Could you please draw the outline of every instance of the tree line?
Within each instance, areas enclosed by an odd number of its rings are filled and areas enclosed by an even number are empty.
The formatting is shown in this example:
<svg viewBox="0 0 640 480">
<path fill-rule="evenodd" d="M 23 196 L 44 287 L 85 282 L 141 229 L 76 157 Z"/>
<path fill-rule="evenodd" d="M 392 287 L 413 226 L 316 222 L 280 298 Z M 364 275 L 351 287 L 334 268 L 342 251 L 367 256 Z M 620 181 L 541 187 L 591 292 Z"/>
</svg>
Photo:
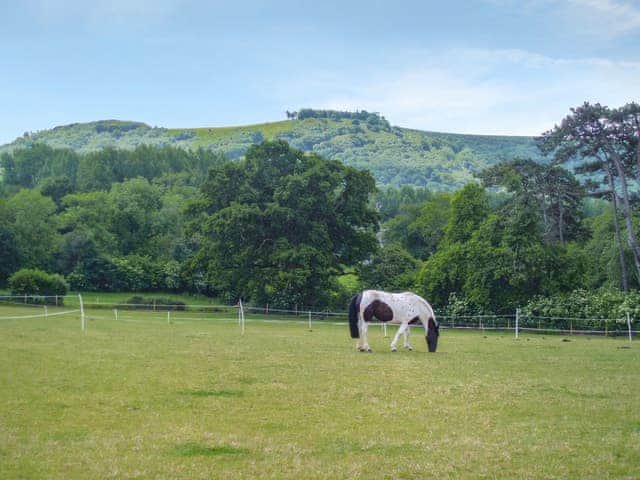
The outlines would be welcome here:
<svg viewBox="0 0 640 480">
<path fill-rule="evenodd" d="M 286 111 L 286 115 L 288 119 L 295 119 L 302 120 L 310 118 L 315 118 L 339 121 L 344 120 L 353 120 L 357 126 L 361 122 L 365 122 L 368 126 L 377 130 L 390 130 L 391 126 L 387 120 L 379 113 L 375 112 L 369 112 L 365 110 L 353 111 L 355 112 L 332 110 L 323 110 L 307 108 L 303 108 L 298 111 Z"/>
<path fill-rule="evenodd" d="M 452 193 L 410 187 L 377 190 L 371 173 L 291 148 L 285 141 L 268 141 L 251 146 L 242 159 L 232 161 L 207 150 L 187 151 L 171 147 L 139 147 L 131 152 L 111 149 L 85 155 L 39 145 L 5 154 L 0 159 L 3 175 L 0 202 L 0 283 L 5 287 L 11 275 L 27 267 L 61 275 L 73 290 L 199 292 L 232 302 L 241 297 L 256 304 L 287 308 L 302 306 L 342 308 L 350 295 L 359 288 L 411 289 L 427 297 L 438 309 L 461 313 L 511 313 L 516 306 L 558 304 L 580 292 L 620 291 L 637 290 L 640 283 L 637 243 L 638 225 L 637 184 L 640 179 L 639 108 L 634 103 L 615 110 L 587 103 L 573 110 L 561 124 L 539 138 L 540 147 L 556 159 L 549 165 L 519 157 L 484 170 L 475 181 Z M 581 160 L 580 180 L 561 164 Z"/>
</svg>

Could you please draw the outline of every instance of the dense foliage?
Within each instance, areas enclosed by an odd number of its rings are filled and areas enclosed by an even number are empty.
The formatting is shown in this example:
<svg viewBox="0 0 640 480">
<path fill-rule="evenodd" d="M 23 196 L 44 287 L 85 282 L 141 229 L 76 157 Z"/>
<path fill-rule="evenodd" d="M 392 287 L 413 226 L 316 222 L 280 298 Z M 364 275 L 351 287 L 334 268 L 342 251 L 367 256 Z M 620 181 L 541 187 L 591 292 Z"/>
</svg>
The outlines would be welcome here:
<svg viewBox="0 0 640 480">
<path fill-rule="evenodd" d="M 79 154 L 69 149 L 54 149 L 44 144 L 35 144 L 30 148 L 18 149 L 10 153 L 5 153 L 0 156 L 0 166 L 3 172 L 5 190 L 11 191 L 21 187 L 31 189 L 39 186 L 43 193 L 58 203 L 65 194 L 109 189 L 112 184 L 139 177 L 147 179 L 175 183 L 198 184 L 210 167 L 224 160 L 222 156 L 203 149 L 192 151 L 167 146 L 158 148 L 146 146 L 139 146 L 132 150 L 121 150 L 110 148 L 86 154 Z"/>
<path fill-rule="evenodd" d="M 132 150 L 144 145 L 159 147 L 169 146 L 220 152 L 230 159 L 242 158 L 251 145 L 267 140 L 283 139 L 296 149 L 315 153 L 325 158 L 339 160 L 349 166 L 371 171 L 379 187 L 412 185 L 426 187 L 432 190 L 455 190 L 472 180 L 478 172 L 498 162 L 520 157 L 543 161 L 545 157 L 541 154 L 531 137 L 522 137 L 466 135 L 429 132 L 393 127 L 379 114 L 367 112 L 345 112 L 325 110 L 301 109 L 296 120 L 292 120 L 240 127 L 181 129 L 152 128 L 144 124 L 133 122 L 103 121 L 65 126 L 29 134 L 0 149 L 0 154 L 43 143 L 52 148 L 70 150 L 79 153 L 99 152 L 105 149 Z"/>
<path fill-rule="evenodd" d="M 229 159 L 205 149 L 187 151 L 171 146 L 139 146 L 131 150 L 107 149 L 86 153 L 39 144 L 1 154 L 3 174 L 0 190 L 0 286 L 7 287 L 9 276 L 21 269 L 36 269 L 63 276 L 73 290 L 204 292 L 235 303 L 239 299 L 273 307 L 342 307 L 355 289 L 414 290 L 428 298 L 438 310 L 463 314 L 513 312 L 518 306 L 543 315 L 561 304 L 578 316 L 598 309 L 578 309 L 577 302 L 627 310 L 635 297 L 614 293 L 639 289 L 640 280 L 635 250 L 640 220 L 634 187 L 640 177 L 638 130 L 633 128 L 640 114 L 630 106 L 614 110 L 586 105 L 577 109 L 555 130 L 542 136 L 542 146 L 558 160 L 555 165 L 516 155 L 503 162 L 487 161 L 475 180 L 452 192 L 415 186 L 401 173 L 402 188 L 377 188 L 371 173 L 294 148 L 282 140 L 262 141 L 243 150 L 243 159 Z M 321 135 L 329 128 L 362 129 L 368 136 L 372 131 L 357 118 L 319 118 L 313 117 L 287 123 L 305 125 L 305 135 Z M 145 126 L 116 123 L 100 124 L 100 135 L 129 135 Z M 558 165 L 568 159 L 583 170 L 603 173 L 582 185 L 572 173 Z M 448 143 L 439 145 L 436 136 L 422 139 L 446 149 L 465 137 L 440 134 Z M 392 130 L 384 133 L 397 140 L 421 133 Z M 469 143 L 457 145 L 461 153 L 480 139 L 469 136 Z"/>
<path fill-rule="evenodd" d="M 211 170 L 203 188 L 203 199 L 192 207 L 193 229 L 202 238 L 202 245 L 194 260 L 195 268 L 203 273 L 205 280 L 217 294 L 231 292 L 259 303 L 289 308 L 299 305 L 322 306 L 327 304 L 330 292 L 336 289 L 335 276 L 344 265 L 352 265 L 367 258 L 376 247 L 377 215 L 368 205 L 369 195 L 376 189 L 371 174 L 289 148 L 287 142 L 277 141 L 251 146 L 243 162 L 228 162 Z"/>
<path fill-rule="evenodd" d="M 627 313 L 635 319 L 640 318 L 640 295 L 637 291 L 629 294 L 619 291 L 606 290 L 596 291 L 590 291 L 580 289 L 565 293 L 559 293 L 549 297 L 533 297 L 522 311 L 523 315 L 527 315 L 547 317 L 578 317 L 598 319 L 624 319 Z"/>
<path fill-rule="evenodd" d="M 560 125 L 542 135 L 539 143 L 544 151 L 552 152 L 557 162 L 569 162 L 576 156 L 591 160 L 581 165 L 582 170 L 601 173 L 606 180 L 592 182 L 591 187 L 599 190 L 601 183 L 608 183 L 609 190 L 615 210 L 620 203 L 625 225 L 627 244 L 634 262 L 636 278 L 640 280 L 640 243 L 633 224 L 632 194 L 640 184 L 640 105 L 632 103 L 613 109 L 602 105 L 585 103 L 579 107 L 571 109 L 571 114 L 564 118 Z M 620 237 L 619 227 L 616 225 L 616 235 Z M 621 254 L 620 260 L 624 265 L 624 259 Z M 627 270 L 623 264 L 622 269 Z"/>
</svg>

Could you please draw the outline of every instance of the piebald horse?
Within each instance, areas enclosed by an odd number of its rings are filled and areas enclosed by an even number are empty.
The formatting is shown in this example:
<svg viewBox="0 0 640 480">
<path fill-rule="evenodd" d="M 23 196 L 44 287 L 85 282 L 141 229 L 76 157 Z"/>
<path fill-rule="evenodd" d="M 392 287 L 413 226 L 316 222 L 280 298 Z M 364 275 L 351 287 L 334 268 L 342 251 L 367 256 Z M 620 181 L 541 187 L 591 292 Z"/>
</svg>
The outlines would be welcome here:
<svg viewBox="0 0 640 480">
<path fill-rule="evenodd" d="M 368 323 L 375 319 L 381 322 L 400 325 L 390 345 L 392 353 L 397 351 L 397 343 L 400 335 L 404 334 L 404 345 L 407 350 L 412 350 L 409 340 L 409 326 L 422 324 L 425 329 L 428 352 L 436 352 L 439 334 L 439 325 L 435 318 L 431 305 L 421 297 L 411 292 L 397 293 L 391 293 L 373 290 L 366 290 L 352 297 L 349 306 L 349 322 L 351 337 L 359 339 L 356 346 L 361 352 L 371 352 L 367 337 Z"/>
</svg>

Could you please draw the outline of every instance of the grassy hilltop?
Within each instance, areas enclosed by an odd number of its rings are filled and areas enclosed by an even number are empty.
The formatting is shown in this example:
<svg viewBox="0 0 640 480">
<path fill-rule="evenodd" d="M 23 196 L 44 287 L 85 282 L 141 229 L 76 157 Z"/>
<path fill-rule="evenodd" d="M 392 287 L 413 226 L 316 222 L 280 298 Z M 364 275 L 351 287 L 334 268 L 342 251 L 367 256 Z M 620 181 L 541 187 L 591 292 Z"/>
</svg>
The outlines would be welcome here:
<svg viewBox="0 0 640 480">
<path fill-rule="evenodd" d="M 73 124 L 28 134 L 0 148 L 0 153 L 36 143 L 44 143 L 52 147 L 73 149 L 79 152 L 87 152 L 109 147 L 130 149 L 142 144 L 157 145 L 171 145 L 186 148 L 204 148 L 222 152 L 230 159 L 242 157 L 251 144 L 267 139 L 285 139 L 294 147 L 305 151 L 314 152 L 331 159 L 338 159 L 349 165 L 372 171 L 379 185 L 418 185 L 440 190 L 456 189 L 471 180 L 475 173 L 498 162 L 518 157 L 542 158 L 531 137 L 467 135 L 420 131 L 392 126 L 382 117 L 376 114 L 368 114 L 368 120 L 363 121 L 346 112 L 330 112 L 328 117 L 319 117 L 324 111 L 304 110 L 312 114 L 303 118 L 245 126 L 214 128 L 160 128 L 137 122 L 111 120 Z"/>
</svg>

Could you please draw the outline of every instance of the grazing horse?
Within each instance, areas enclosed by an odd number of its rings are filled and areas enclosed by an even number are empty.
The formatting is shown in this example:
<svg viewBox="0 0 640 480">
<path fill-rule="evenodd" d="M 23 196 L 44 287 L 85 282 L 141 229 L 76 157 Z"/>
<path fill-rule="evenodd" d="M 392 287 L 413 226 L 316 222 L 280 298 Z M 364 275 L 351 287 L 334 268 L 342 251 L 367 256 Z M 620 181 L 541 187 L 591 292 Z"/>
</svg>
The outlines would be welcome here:
<svg viewBox="0 0 640 480">
<path fill-rule="evenodd" d="M 374 318 L 382 322 L 400 325 L 391 343 L 391 351 L 396 353 L 399 336 L 404 333 L 404 345 L 407 350 L 412 350 L 409 341 L 409 326 L 420 324 L 424 326 L 426 334 L 426 340 L 429 352 L 436 352 L 439 334 L 439 325 L 435 318 L 433 310 L 429 303 L 421 297 L 411 292 L 397 293 L 391 293 L 373 290 L 366 290 L 352 297 L 349 306 L 349 322 L 351 337 L 359 339 L 356 346 L 360 351 L 371 352 L 367 338 L 368 325 Z"/>
</svg>

